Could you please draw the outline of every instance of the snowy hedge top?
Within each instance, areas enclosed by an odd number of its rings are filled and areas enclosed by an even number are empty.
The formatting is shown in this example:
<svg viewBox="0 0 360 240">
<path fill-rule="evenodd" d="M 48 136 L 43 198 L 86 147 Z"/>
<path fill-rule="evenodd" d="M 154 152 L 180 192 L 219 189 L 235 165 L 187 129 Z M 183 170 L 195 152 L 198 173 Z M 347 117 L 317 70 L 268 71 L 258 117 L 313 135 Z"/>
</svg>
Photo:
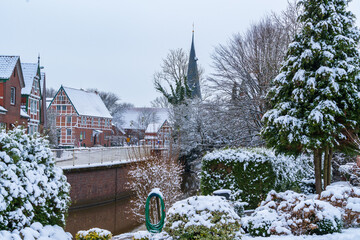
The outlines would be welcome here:
<svg viewBox="0 0 360 240">
<path fill-rule="evenodd" d="M 220 221 L 224 223 L 235 223 L 235 221 L 240 219 L 228 202 L 221 197 L 217 196 L 194 196 L 181 201 L 176 202 L 168 211 L 168 216 L 178 214 L 187 218 L 187 221 L 184 228 L 188 227 L 192 225 L 202 225 L 210 228 L 215 225 L 212 221 L 213 216 L 211 212 L 219 212 L 223 213 Z M 172 228 L 177 227 L 182 221 L 182 220 L 172 223 Z"/>
<path fill-rule="evenodd" d="M 242 148 L 235 149 L 224 149 L 216 150 L 212 152 L 208 153 L 203 157 L 203 161 L 209 161 L 216 160 L 220 162 L 234 161 L 241 162 L 245 162 L 250 160 L 262 163 L 266 161 L 278 161 L 292 163 L 296 158 L 292 156 L 279 155 L 275 155 L 275 152 L 269 149 L 263 148 L 254 148 L 250 149 Z M 305 155 L 301 155 L 297 159 L 308 159 L 309 157 Z"/>
<path fill-rule="evenodd" d="M 254 162 L 263 163 L 268 161 L 272 164 L 274 172 L 279 176 L 283 176 L 286 178 L 293 178 L 299 171 L 303 173 L 305 169 L 310 177 L 313 171 L 311 165 L 312 161 L 310 156 L 303 154 L 296 157 L 292 156 L 288 156 L 280 154 L 276 155 L 274 151 L 269 149 L 263 148 L 254 148 L 250 149 L 242 148 L 238 148 L 236 149 L 228 149 L 216 150 L 212 152 L 206 154 L 203 158 L 204 162 L 216 161 L 230 164 L 232 162 L 243 162 L 245 163 L 250 161 Z"/>
</svg>

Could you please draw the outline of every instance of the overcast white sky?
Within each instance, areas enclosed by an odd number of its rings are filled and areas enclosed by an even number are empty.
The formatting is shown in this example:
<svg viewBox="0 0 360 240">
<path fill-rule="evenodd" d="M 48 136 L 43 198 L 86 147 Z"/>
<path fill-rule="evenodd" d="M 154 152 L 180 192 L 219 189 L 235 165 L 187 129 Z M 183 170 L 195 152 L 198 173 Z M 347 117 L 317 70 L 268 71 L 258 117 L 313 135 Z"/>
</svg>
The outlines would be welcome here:
<svg viewBox="0 0 360 240">
<path fill-rule="evenodd" d="M 169 0 L 0 0 L 0 55 L 19 55 L 22 62 L 36 62 L 39 52 L 41 56 L 41 62 L 47 75 L 47 86 L 57 89 L 62 85 L 77 88 L 95 88 L 116 93 L 123 101 L 132 103 L 138 106 L 150 106 L 150 101 L 161 95 L 154 90 L 152 81 L 154 72 L 160 69 L 160 64 L 170 49 L 182 48 L 189 52 L 191 41 L 192 24 L 195 23 L 195 45 L 198 61 L 205 69 L 206 74 L 212 73 L 210 56 L 215 46 L 221 43 L 225 43 L 234 33 L 243 32 L 253 23 L 272 11 L 279 12 L 287 7 L 287 0 L 183 0 L 179 1 Z M 360 0 L 354 0 L 350 5 L 350 10 L 360 19 Z"/>
</svg>

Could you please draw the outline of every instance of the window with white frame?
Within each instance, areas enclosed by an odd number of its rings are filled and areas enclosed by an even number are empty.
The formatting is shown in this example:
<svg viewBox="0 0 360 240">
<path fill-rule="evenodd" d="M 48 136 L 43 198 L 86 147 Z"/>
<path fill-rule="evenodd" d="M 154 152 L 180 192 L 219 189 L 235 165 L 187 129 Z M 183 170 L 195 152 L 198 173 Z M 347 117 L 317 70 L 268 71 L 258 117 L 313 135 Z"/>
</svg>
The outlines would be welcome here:
<svg viewBox="0 0 360 240">
<path fill-rule="evenodd" d="M 67 116 L 67 123 L 71 124 L 72 118 L 72 116 Z"/>
<path fill-rule="evenodd" d="M 72 130 L 70 129 L 66 129 L 66 132 L 67 136 L 71 136 L 72 132 Z"/>
<path fill-rule="evenodd" d="M 16 90 L 16 88 L 15 87 L 11 87 L 10 103 L 10 104 L 15 105 L 15 100 L 16 94 L 15 96 Z"/>
</svg>

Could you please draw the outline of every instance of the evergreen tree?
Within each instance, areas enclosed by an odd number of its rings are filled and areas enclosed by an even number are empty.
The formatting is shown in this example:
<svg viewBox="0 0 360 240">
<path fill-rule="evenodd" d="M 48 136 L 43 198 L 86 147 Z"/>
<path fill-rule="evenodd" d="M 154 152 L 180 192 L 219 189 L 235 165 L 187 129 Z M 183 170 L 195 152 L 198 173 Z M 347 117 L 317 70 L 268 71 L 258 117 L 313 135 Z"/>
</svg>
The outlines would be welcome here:
<svg viewBox="0 0 360 240">
<path fill-rule="evenodd" d="M 262 135 L 267 141 L 268 145 L 275 148 L 278 152 L 297 153 L 304 151 L 312 151 L 314 155 L 315 176 L 317 193 L 322 192 L 321 175 L 321 159 L 324 155 L 324 187 L 330 183 L 331 158 L 333 149 L 343 150 L 347 147 L 354 147 L 353 142 L 357 137 L 360 114 L 359 53 L 357 47 L 359 40 L 359 31 L 354 26 L 354 15 L 345 9 L 351 0 L 299 0 L 304 10 L 299 19 L 304 26 L 289 46 L 280 74 L 273 81 L 273 86 L 269 93 L 271 108 L 263 117 L 264 126 L 262 130 Z"/>
</svg>

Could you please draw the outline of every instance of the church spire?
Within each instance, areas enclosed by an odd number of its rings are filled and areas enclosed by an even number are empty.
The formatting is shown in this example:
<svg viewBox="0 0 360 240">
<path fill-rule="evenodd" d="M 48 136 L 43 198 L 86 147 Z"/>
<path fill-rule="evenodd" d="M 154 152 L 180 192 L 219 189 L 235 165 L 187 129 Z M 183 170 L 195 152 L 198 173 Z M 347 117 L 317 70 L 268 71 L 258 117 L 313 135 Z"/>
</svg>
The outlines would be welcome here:
<svg viewBox="0 0 360 240">
<path fill-rule="evenodd" d="M 193 28 L 192 36 L 192 40 L 190 53 L 188 66 L 187 79 L 187 83 L 191 91 L 191 97 L 194 98 L 196 97 L 201 98 L 201 94 L 199 81 L 199 77 L 197 65 L 197 60 L 195 52 L 194 41 L 194 30 Z"/>
</svg>

